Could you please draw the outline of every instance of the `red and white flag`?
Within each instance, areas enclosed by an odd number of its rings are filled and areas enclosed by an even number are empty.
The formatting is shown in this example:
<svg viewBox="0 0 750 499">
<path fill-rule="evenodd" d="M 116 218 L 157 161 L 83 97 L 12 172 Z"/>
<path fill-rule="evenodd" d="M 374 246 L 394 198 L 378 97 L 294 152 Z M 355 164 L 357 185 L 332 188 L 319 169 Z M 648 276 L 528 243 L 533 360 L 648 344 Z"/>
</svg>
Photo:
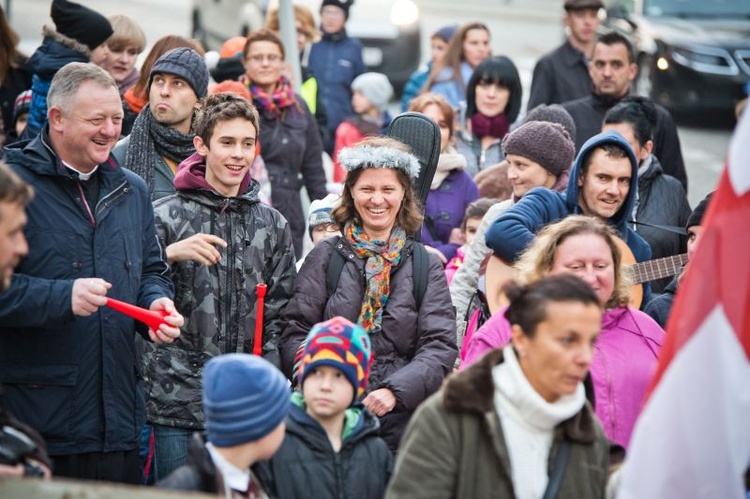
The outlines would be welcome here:
<svg viewBox="0 0 750 499">
<path fill-rule="evenodd" d="M 694 259 L 690 263 L 670 316 L 665 343 L 647 402 L 636 425 L 630 445 L 617 499 L 678 498 L 700 498 L 745 499 L 744 475 L 750 464 L 750 112 L 745 112 L 736 130 L 730 146 L 726 167 L 703 222 L 704 230 Z"/>
</svg>

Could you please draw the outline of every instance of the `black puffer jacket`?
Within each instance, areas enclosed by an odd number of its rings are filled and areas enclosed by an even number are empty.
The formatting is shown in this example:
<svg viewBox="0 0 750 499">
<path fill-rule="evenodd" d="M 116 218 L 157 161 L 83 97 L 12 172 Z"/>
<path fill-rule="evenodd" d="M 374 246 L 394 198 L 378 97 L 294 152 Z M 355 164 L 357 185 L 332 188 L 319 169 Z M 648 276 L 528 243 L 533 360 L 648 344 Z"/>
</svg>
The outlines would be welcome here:
<svg viewBox="0 0 750 499">
<path fill-rule="evenodd" d="M 665 173 L 658 159 L 652 155 L 651 164 L 646 171 L 638 176 L 638 191 L 636 221 L 659 225 L 684 227 L 691 212 L 686 194 L 680 182 L 674 177 Z M 634 224 L 629 225 L 650 244 L 653 259 L 680 254 L 686 252 L 687 238 L 665 230 Z M 665 287 L 670 283 L 671 277 L 651 282 L 653 293 L 661 293 Z"/>
<path fill-rule="evenodd" d="M 382 331 L 371 336 L 374 359 L 371 371 L 369 391 L 388 387 L 397 399 L 395 410 L 381 418 L 382 435 L 391 449 L 397 448 L 400 437 L 412 413 L 421 402 L 439 389 L 446 376 L 451 372 L 457 353 L 455 330 L 455 317 L 442 265 L 435 256 L 430 256 L 429 278 L 421 309 L 417 310 L 413 290 L 414 281 L 412 259 L 413 241 L 407 240 L 399 265 L 391 270 L 390 295 L 383 312 Z M 365 261 L 358 258 L 344 238 L 323 241 L 308 254 L 296 280 L 294 294 L 283 313 L 281 322 L 286 325 L 280 341 L 282 365 L 286 374 L 291 375 L 296 351 L 313 325 L 336 316 L 342 316 L 354 322 L 358 321 L 365 284 L 364 269 Z M 326 271 L 333 251 L 339 251 L 346 259 L 336 290 L 328 300 L 326 294 Z"/>
<path fill-rule="evenodd" d="M 392 471 L 392 458 L 384 441 L 378 437 L 379 425 L 378 419 L 360 405 L 347 410 L 344 435 L 340 452 L 335 452 L 324 429 L 300 407 L 301 395 L 295 394 L 291 410 L 286 422 L 286 433 L 283 443 L 270 461 L 259 463 L 257 473 L 268 494 L 278 499 L 379 499 L 383 497 Z"/>
</svg>

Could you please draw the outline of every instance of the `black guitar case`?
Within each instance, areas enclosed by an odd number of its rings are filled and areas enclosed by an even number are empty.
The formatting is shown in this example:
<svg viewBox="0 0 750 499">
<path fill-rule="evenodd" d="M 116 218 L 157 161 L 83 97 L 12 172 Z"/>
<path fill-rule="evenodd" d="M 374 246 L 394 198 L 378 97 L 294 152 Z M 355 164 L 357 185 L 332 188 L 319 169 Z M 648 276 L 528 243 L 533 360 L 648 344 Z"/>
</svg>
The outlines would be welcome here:
<svg viewBox="0 0 750 499">
<path fill-rule="evenodd" d="M 420 113 L 408 112 L 396 116 L 388 126 L 386 135 L 409 146 L 420 164 L 420 172 L 414 183 L 414 188 L 418 196 L 423 211 L 430 188 L 437 166 L 440 153 L 441 140 L 439 127 L 430 118 Z M 421 232 L 417 232 L 414 239 L 419 240 Z"/>
</svg>

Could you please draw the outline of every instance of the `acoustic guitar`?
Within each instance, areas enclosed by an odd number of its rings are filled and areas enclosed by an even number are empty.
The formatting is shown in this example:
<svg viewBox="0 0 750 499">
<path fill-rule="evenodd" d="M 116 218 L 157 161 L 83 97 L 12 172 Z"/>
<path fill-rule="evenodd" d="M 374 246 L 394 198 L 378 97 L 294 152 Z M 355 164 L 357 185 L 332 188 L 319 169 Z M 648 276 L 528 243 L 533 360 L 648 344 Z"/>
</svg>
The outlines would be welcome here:
<svg viewBox="0 0 750 499">
<path fill-rule="evenodd" d="M 621 253 L 622 272 L 632 284 L 631 291 L 630 305 L 636 309 L 640 307 L 643 297 L 643 283 L 679 274 L 687 261 L 687 254 L 682 254 L 655 259 L 644 262 L 637 262 L 632 252 L 625 242 L 620 239 L 615 239 Z M 486 259 L 486 266 L 484 278 L 485 284 L 485 291 L 490 313 L 493 314 L 509 303 L 501 288 L 511 279 L 515 277 L 515 269 L 500 258 L 491 253 Z"/>
</svg>

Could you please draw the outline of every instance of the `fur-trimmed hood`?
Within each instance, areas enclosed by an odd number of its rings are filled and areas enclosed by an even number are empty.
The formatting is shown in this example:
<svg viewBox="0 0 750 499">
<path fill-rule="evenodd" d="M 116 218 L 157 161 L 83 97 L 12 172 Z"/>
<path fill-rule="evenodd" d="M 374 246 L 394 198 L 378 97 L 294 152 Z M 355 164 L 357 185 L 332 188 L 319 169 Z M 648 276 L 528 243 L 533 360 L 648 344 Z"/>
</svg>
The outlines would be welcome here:
<svg viewBox="0 0 750 499">
<path fill-rule="evenodd" d="M 42 79 L 51 79 L 57 71 L 65 65 L 71 62 L 83 62 L 85 63 L 90 61 L 91 51 L 86 45 L 64 35 L 55 30 L 53 27 L 46 25 L 42 29 L 42 33 L 44 37 L 42 44 L 38 47 L 29 60 L 29 65 L 34 73 Z"/>
<path fill-rule="evenodd" d="M 443 387 L 443 402 L 447 411 L 457 413 L 473 413 L 484 414 L 494 411 L 494 394 L 495 388 L 491 370 L 498 364 L 504 362 L 502 348 L 491 351 L 467 369 L 451 376 L 445 383 Z M 558 431 L 562 431 L 569 440 L 583 444 L 590 444 L 594 442 L 597 436 L 595 427 L 596 423 L 591 407 L 587 401 L 583 409 L 574 416 L 558 425 Z"/>
</svg>

